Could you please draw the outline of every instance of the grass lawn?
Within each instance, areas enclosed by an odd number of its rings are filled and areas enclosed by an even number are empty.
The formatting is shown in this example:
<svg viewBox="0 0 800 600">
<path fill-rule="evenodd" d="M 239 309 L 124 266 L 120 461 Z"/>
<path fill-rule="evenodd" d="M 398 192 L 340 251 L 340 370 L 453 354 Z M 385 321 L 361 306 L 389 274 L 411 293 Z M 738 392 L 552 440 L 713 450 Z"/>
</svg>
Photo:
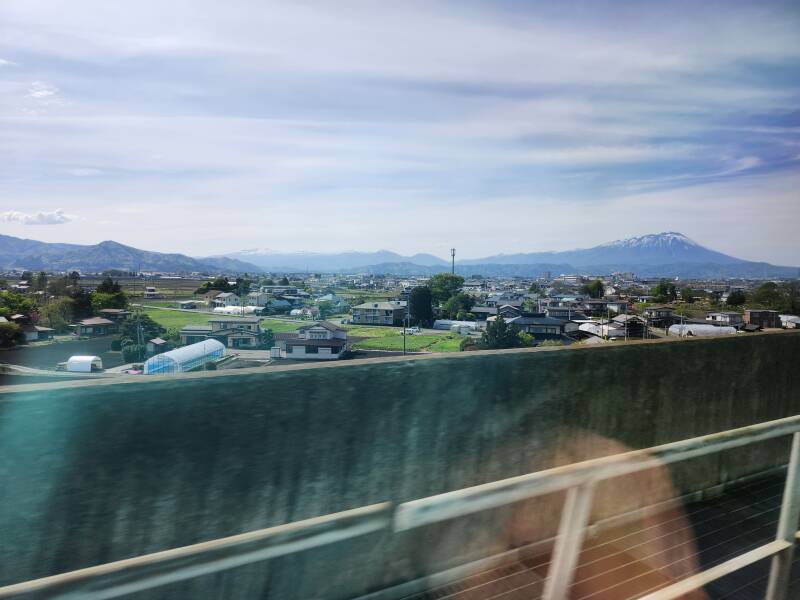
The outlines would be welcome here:
<svg viewBox="0 0 800 600">
<path fill-rule="evenodd" d="M 200 312 L 195 313 L 169 310 L 150 309 L 146 308 L 142 311 L 155 321 L 164 327 L 168 329 L 172 328 L 179 329 L 187 325 L 205 324 L 210 320 L 221 316 L 210 313 Z M 270 329 L 275 333 L 293 332 L 304 323 L 297 321 L 288 321 L 265 318 L 261 322 L 261 327 Z"/>
</svg>

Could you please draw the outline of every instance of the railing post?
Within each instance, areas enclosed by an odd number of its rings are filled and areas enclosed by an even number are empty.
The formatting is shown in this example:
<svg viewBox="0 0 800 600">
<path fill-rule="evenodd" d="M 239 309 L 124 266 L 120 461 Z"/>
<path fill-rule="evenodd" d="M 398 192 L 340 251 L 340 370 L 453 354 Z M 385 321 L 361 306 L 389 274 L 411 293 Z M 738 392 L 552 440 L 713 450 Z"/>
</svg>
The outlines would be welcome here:
<svg viewBox="0 0 800 600">
<path fill-rule="evenodd" d="M 587 482 L 568 489 L 565 505 L 562 512 L 559 530 L 544 590 L 543 600 L 561 600 L 565 598 L 570 587 L 581 549 L 586 527 L 590 513 L 595 482 Z"/>
<path fill-rule="evenodd" d="M 766 595 L 766 600 L 784 600 L 788 598 L 789 579 L 794 552 L 794 545 L 800 517 L 800 432 L 793 434 L 790 458 L 788 466 L 780 516 L 776 539 L 788 542 L 792 545 L 773 556 Z"/>
</svg>

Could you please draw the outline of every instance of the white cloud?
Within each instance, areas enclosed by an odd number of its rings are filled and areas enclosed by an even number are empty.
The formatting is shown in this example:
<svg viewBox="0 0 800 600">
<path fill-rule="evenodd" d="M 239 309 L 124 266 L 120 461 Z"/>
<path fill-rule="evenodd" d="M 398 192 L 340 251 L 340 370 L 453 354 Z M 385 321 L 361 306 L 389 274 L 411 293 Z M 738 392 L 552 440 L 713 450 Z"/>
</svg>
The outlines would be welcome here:
<svg viewBox="0 0 800 600">
<path fill-rule="evenodd" d="M 34 81 L 28 89 L 28 97 L 38 99 L 45 99 L 50 98 L 58 94 L 59 89 L 50 84 L 39 81 Z"/>
<path fill-rule="evenodd" d="M 0 58 L 0 68 L 10 66 L 16 66 L 17 63 L 4 59 Z"/>
<path fill-rule="evenodd" d="M 49 212 L 45 211 L 41 211 L 34 213 L 24 213 L 16 211 L 8 211 L 0 214 L 0 221 L 12 223 L 18 223 L 26 225 L 50 225 L 67 223 L 74 220 L 74 216 L 66 214 L 62 209 L 58 209 Z"/>
</svg>

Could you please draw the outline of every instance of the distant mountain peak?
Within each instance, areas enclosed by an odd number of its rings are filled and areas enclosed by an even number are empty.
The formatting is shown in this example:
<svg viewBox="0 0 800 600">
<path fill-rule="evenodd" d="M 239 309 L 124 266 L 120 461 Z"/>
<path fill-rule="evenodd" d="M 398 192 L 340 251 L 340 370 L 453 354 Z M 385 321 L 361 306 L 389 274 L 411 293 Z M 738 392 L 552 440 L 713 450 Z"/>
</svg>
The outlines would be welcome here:
<svg viewBox="0 0 800 600">
<path fill-rule="evenodd" d="M 623 239 L 603 244 L 597 247 L 647 248 L 650 247 L 666 247 L 676 245 L 703 247 L 702 246 L 684 234 L 679 232 L 670 231 L 653 234 L 647 234 L 642 236 Z"/>
</svg>

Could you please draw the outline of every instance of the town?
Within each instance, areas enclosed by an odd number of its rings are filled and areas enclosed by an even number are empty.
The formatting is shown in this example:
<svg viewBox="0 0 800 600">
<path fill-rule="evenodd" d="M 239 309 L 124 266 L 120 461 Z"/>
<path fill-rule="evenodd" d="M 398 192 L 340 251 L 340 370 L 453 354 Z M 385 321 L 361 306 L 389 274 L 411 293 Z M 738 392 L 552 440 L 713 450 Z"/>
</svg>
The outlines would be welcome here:
<svg viewBox="0 0 800 600">
<path fill-rule="evenodd" d="M 446 271 L 429 277 L 363 274 L 283 273 L 237 276 L 109 271 L 104 273 L 52 272 L 6 272 L 0 282 L 0 361 L 7 369 L 62 370 L 82 373 L 163 374 L 202 370 L 268 366 L 291 361 L 315 361 L 425 353 L 440 353 L 511 348 L 606 344 L 633 340 L 738 335 L 764 330 L 793 329 L 800 325 L 800 283 L 796 280 L 735 280 L 641 278 L 630 272 L 591 275 L 542 273 L 538 278 L 465 276 Z"/>
</svg>

